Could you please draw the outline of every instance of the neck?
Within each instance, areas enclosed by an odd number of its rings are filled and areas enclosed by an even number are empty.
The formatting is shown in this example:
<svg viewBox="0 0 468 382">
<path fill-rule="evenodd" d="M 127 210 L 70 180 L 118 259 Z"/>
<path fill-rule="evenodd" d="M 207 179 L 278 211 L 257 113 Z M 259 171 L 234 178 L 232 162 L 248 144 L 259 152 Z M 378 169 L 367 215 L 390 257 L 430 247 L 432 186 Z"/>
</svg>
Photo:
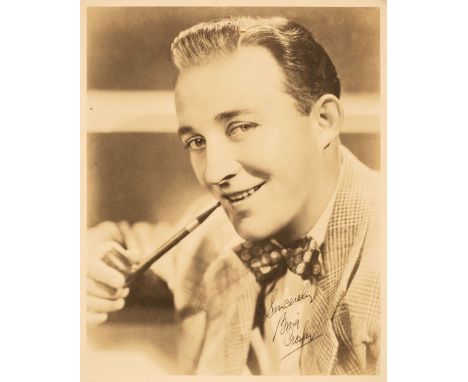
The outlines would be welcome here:
<svg viewBox="0 0 468 382">
<path fill-rule="evenodd" d="M 286 227 L 275 235 L 275 239 L 283 245 L 287 246 L 299 239 L 307 235 L 318 222 L 335 193 L 339 177 L 341 165 L 341 156 L 337 147 L 330 147 L 331 154 L 331 158 L 327 158 L 326 165 L 319 177 L 320 183 L 316 182 L 311 188 L 311 196 L 301 210 L 300 214 Z"/>
</svg>

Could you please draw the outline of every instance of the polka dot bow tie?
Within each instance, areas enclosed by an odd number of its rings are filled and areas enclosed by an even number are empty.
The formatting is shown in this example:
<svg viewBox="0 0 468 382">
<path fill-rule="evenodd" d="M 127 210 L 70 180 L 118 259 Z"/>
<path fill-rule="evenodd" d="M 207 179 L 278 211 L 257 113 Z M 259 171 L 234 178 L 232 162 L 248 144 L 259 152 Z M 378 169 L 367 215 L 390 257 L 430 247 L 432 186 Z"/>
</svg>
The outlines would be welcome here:
<svg viewBox="0 0 468 382">
<path fill-rule="evenodd" d="M 305 280 L 315 278 L 317 280 L 324 276 L 324 273 L 321 256 L 321 252 L 315 240 L 308 236 L 297 241 L 289 248 L 283 248 L 269 240 L 258 242 L 245 242 L 234 248 L 234 252 L 238 255 L 240 259 L 253 273 L 259 283 L 263 285 L 280 278 L 286 273 L 287 269 L 298 275 Z"/>
</svg>

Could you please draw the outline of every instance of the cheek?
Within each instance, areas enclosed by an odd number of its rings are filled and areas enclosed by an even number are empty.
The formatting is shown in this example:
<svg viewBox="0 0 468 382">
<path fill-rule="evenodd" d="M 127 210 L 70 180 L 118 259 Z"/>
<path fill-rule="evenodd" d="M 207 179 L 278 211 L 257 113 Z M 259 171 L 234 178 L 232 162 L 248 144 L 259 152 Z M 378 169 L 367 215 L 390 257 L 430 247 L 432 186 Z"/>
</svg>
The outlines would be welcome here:
<svg viewBox="0 0 468 382">
<path fill-rule="evenodd" d="M 190 161 L 196 178 L 200 185 L 201 185 L 206 188 L 206 184 L 204 180 L 205 165 L 205 161 L 202 155 L 198 154 L 191 154 Z"/>
<path fill-rule="evenodd" d="M 285 121 L 278 121 L 278 124 L 267 126 L 255 138 L 251 146 L 252 151 L 256 152 L 259 157 L 266 158 L 272 163 L 272 167 L 277 167 L 282 165 L 287 166 L 294 166 L 297 160 L 304 152 L 307 147 L 308 138 L 302 132 L 303 129 L 297 124 L 292 124 Z"/>
<path fill-rule="evenodd" d="M 271 175 L 273 179 L 273 184 L 281 197 L 285 200 L 295 200 L 299 202 L 309 195 L 311 184 L 311 179 L 314 179 L 314 175 L 315 171 L 314 166 L 313 149 L 306 146 L 301 147 L 301 145 L 294 144 L 288 145 L 287 142 L 282 146 L 283 150 L 278 150 L 277 154 L 271 156 L 269 161 Z"/>
<path fill-rule="evenodd" d="M 233 145 L 235 156 L 244 169 L 252 175 L 264 178 L 267 175 L 275 175 L 275 169 L 281 166 L 284 161 L 284 151 L 281 137 L 276 129 L 266 126 L 260 130 L 260 129 L 243 141 Z"/>
</svg>

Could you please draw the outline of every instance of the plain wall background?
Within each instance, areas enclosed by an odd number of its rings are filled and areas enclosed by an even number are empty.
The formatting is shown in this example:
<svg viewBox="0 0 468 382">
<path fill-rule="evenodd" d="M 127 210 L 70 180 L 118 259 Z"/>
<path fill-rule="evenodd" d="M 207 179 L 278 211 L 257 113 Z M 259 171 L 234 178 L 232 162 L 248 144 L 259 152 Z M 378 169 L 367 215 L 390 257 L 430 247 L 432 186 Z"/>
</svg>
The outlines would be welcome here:
<svg viewBox="0 0 468 382">
<path fill-rule="evenodd" d="M 221 17 L 242 15 L 261 16 L 283 16 L 297 21 L 310 30 L 332 58 L 342 82 L 343 92 L 378 92 L 380 79 L 379 41 L 380 37 L 379 8 L 347 8 L 261 7 L 126 7 L 88 8 L 88 56 L 88 89 L 172 90 L 175 84 L 176 72 L 171 62 L 170 45 L 179 32 L 197 23 Z"/>
</svg>

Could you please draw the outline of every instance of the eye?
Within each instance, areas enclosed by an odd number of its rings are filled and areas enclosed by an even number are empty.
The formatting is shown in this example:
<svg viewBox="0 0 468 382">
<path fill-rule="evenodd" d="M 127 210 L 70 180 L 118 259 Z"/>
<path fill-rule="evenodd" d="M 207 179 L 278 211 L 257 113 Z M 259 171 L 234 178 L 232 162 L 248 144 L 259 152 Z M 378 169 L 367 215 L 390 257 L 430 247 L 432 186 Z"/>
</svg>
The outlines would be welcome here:
<svg viewBox="0 0 468 382">
<path fill-rule="evenodd" d="M 248 131 L 252 130 L 258 126 L 257 124 L 251 123 L 241 123 L 237 124 L 234 124 L 230 126 L 229 126 L 228 130 L 227 135 L 231 137 L 235 137 L 248 132 Z"/>
<path fill-rule="evenodd" d="M 198 151 L 204 148 L 206 143 L 204 138 L 200 136 L 194 136 L 186 141 L 184 147 L 184 149 L 186 149 L 190 151 Z"/>
</svg>

